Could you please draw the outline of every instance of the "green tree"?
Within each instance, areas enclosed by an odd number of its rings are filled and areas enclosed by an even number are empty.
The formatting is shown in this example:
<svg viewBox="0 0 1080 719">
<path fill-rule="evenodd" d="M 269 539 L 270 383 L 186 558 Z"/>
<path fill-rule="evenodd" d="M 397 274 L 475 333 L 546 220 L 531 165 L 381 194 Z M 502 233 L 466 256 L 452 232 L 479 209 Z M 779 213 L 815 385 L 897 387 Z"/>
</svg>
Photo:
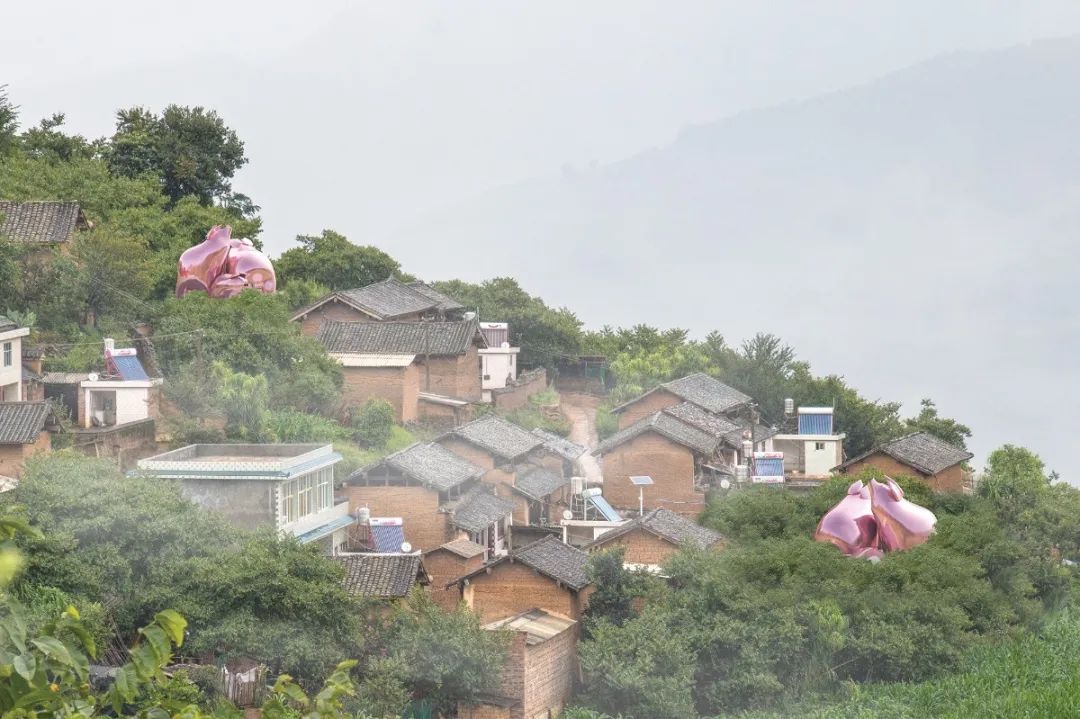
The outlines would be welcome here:
<svg viewBox="0 0 1080 719">
<path fill-rule="evenodd" d="M 18 107 L 11 102 L 7 94 L 7 85 L 0 85 L 0 160 L 15 150 L 16 146 L 16 137 L 18 126 Z"/>
<path fill-rule="evenodd" d="M 379 449 L 385 446 L 390 439 L 395 422 L 394 415 L 394 409 L 389 401 L 378 399 L 371 399 L 364 406 L 353 411 L 351 417 L 351 421 L 354 437 L 359 444 L 370 448 Z"/>
<path fill-rule="evenodd" d="M 219 360 L 210 367 L 215 381 L 219 406 L 226 421 L 225 431 L 228 438 L 251 442 L 265 442 L 270 440 L 268 427 L 269 417 L 269 386 L 265 375 L 252 375 L 241 372 L 235 372 Z"/>
<path fill-rule="evenodd" d="M 395 276 L 400 275 L 400 264 L 384 252 L 373 246 L 360 246 L 350 243 L 345 236 L 331 230 L 324 230 L 320 235 L 299 235 L 296 239 L 300 246 L 285 251 L 275 262 L 275 268 L 285 288 L 293 281 L 307 281 L 317 283 L 333 291 L 357 288 Z"/>
<path fill-rule="evenodd" d="M 1038 455 L 1025 448 L 1007 444 L 991 453 L 987 460 L 986 470 L 978 485 L 979 495 L 997 499 L 1006 499 L 1012 497 L 1029 497 L 1045 490 L 1049 484 L 1049 479 L 1045 473 L 1045 465 Z"/>
<path fill-rule="evenodd" d="M 101 229 L 96 229 L 80 237 L 73 250 L 73 256 L 78 266 L 77 285 L 71 289 L 82 311 L 84 323 L 97 327 L 100 318 L 108 313 L 123 308 L 128 316 L 138 316 L 144 313 L 145 300 L 151 287 L 153 260 L 151 253 L 142 241 Z"/>
<path fill-rule="evenodd" d="M 952 419 L 941 417 L 934 402 L 930 399 L 924 397 L 921 401 L 921 408 L 918 415 L 905 421 L 907 429 L 912 432 L 925 431 L 955 446 L 966 449 L 966 439 L 972 437 L 970 428 Z"/>
<path fill-rule="evenodd" d="M 644 594 L 645 581 L 624 567 L 625 551 L 623 547 L 613 549 L 595 553 L 590 556 L 586 570 L 594 588 L 589 598 L 589 603 L 586 613 L 588 627 L 597 621 L 606 621 L 619 627 L 637 615 L 633 601 Z M 656 598 L 656 593 L 650 593 L 651 598 Z"/>
<path fill-rule="evenodd" d="M 27 157 L 44 159 L 55 162 L 68 162 L 77 158 L 92 159 L 101 151 L 101 142 L 93 143 L 78 135 L 67 135 L 60 129 L 65 121 L 65 113 L 55 113 L 50 117 L 41 120 L 38 126 L 28 130 L 19 138 L 22 151 Z"/>
<path fill-rule="evenodd" d="M 237 199 L 232 190 L 231 180 L 237 170 L 247 163 L 243 142 L 215 111 L 199 107 L 188 107 L 175 105 L 168 105 L 160 116 L 140 106 L 118 111 L 116 129 L 111 141 L 108 156 L 109 167 L 114 174 L 124 177 L 136 177 L 149 174 L 159 179 L 162 191 L 173 205 L 186 195 L 194 197 L 203 205 L 209 205 L 215 200 L 234 203 Z"/>
</svg>

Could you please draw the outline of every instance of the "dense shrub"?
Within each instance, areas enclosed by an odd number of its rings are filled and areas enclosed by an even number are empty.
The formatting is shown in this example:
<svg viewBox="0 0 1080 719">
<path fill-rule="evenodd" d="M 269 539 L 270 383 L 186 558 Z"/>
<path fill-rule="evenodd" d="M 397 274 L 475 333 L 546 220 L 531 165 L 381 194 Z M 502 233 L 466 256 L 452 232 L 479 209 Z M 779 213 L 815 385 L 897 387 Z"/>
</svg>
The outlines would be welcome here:
<svg viewBox="0 0 1080 719">
<path fill-rule="evenodd" d="M 383 448 L 390 439 L 395 426 L 394 409 L 389 401 L 378 399 L 371 399 L 362 407 L 353 411 L 350 418 L 354 437 L 360 445 L 371 448 Z"/>
</svg>

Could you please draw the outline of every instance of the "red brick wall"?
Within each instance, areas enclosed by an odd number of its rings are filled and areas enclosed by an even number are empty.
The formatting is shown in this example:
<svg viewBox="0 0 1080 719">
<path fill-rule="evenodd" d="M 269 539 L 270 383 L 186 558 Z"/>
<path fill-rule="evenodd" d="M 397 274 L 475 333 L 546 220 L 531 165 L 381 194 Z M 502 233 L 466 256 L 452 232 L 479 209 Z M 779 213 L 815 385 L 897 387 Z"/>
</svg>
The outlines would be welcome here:
<svg viewBox="0 0 1080 719">
<path fill-rule="evenodd" d="M 508 708 L 484 704 L 470 706 L 462 704 L 458 708 L 458 715 L 459 719 L 514 719 L 511 714 L 511 710 Z"/>
<path fill-rule="evenodd" d="M 646 511 L 661 507 L 689 516 L 697 516 L 704 507 L 704 493 L 694 491 L 694 457 L 692 451 L 652 431 L 646 432 L 614 449 L 601 459 L 604 479 L 603 495 L 615 508 L 635 510 L 639 508 L 639 487 L 632 485 L 628 476 L 645 475 L 652 477 L 654 485 L 644 487 L 644 507 Z"/>
<path fill-rule="evenodd" d="M 678 551 L 679 547 L 637 527 L 630 532 L 593 547 L 591 551 L 602 551 L 621 547 L 625 550 L 624 561 L 630 563 L 654 565 L 662 565 L 674 554 Z"/>
<path fill-rule="evenodd" d="M 483 553 L 467 559 L 447 550 L 437 548 L 425 554 L 423 560 L 424 566 L 432 579 L 428 588 L 433 599 L 439 606 L 448 611 L 453 611 L 461 600 L 461 592 L 457 585 L 446 588 L 446 584 L 481 567 L 484 562 Z"/>
<path fill-rule="evenodd" d="M 470 608 L 478 612 L 485 623 L 509 617 L 530 609 L 540 608 L 579 620 L 584 605 L 574 593 L 565 587 L 559 587 L 555 581 L 522 564 L 505 561 L 492 568 L 489 573 L 483 573 L 473 577 L 464 592 L 464 597 Z"/>
<path fill-rule="evenodd" d="M 547 376 L 545 368 L 539 368 L 521 374 L 513 385 L 500 389 L 491 390 L 492 400 L 497 411 L 507 412 L 520 408 L 527 403 L 530 396 L 544 391 L 547 387 Z"/>
<path fill-rule="evenodd" d="M 302 333 L 306 336 L 315 336 L 324 321 L 337 321 L 350 322 L 373 321 L 372 317 L 340 302 L 332 300 L 310 312 L 300 320 Z"/>
<path fill-rule="evenodd" d="M 576 650 L 578 626 L 571 626 L 559 634 L 537 645 L 524 647 L 524 693 L 522 705 L 522 717 L 526 719 L 540 715 L 546 710 L 554 716 L 561 712 L 572 693 L 577 673 L 577 661 Z"/>
<path fill-rule="evenodd" d="M 348 486 L 348 493 L 350 513 L 364 506 L 370 507 L 372 517 L 403 517 L 405 539 L 417 550 L 423 552 L 433 549 L 453 539 L 455 534 L 448 522 L 446 514 L 439 512 L 439 501 L 438 494 L 424 487 L 376 486 Z"/>
<path fill-rule="evenodd" d="M 639 420 L 658 411 L 682 403 L 682 399 L 663 389 L 659 389 L 654 392 L 645 396 L 628 406 L 617 415 L 619 419 L 619 429 L 623 429 L 633 424 Z"/>
<path fill-rule="evenodd" d="M 413 364 L 404 368 L 392 367 L 343 367 L 342 409 L 361 407 L 372 399 L 385 399 L 393 405 L 395 413 L 395 420 L 399 422 L 415 422 L 418 417 L 418 401 L 417 366 Z"/>
<path fill-rule="evenodd" d="M 471 346 L 468 351 L 462 355 L 430 357 L 430 384 L 422 353 L 417 355 L 416 363 L 420 366 L 419 377 L 420 387 L 422 391 L 475 401 L 481 401 L 481 381 L 478 349 Z"/>
<path fill-rule="evenodd" d="M 934 491 L 941 492 L 962 492 L 966 487 L 966 480 L 964 471 L 961 464 L 955 465 L 935 475 L 925 475 L 881 452 L 877 452 L 851 465 L 844 470 L 844 474 L 856 475 L 868 468 L 874 468 L 892 478 L 903 476 L 917 477 L 927 482 Z"/>
<path fill-rule="evenodd" d="M 33 444 L 12 444 L 0 445 L 0 475 L 18 478 L 22 476 L 25 460 L 39 452 L 48 452 L 51 448 L 51 437 L 48 432 L 42 432 Z"/>
</svg>

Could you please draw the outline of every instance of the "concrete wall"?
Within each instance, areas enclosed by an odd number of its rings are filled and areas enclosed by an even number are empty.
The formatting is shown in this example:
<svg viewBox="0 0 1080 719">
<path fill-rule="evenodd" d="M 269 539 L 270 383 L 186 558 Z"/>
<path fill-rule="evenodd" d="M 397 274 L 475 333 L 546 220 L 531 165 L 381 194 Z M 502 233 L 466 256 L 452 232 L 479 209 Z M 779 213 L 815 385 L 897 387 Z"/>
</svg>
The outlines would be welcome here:
<svg viewBox="0 0 1080 719">
<path fill-rule="evenodd" d="M 360 408 L 372 399 L 383 399 L 389 401 L 394 408 L 396 421 L 406 423 L 418 420 L 418 368 L 414 363 L 403 368 L 397 367 L 343 367 L 342 409 Z"/>
<path fill-rule="evenodd" d="M 182 494 L 191 501 L 207 509 L 221 513 L 233 524 L 244 529 L 253 529 L 265 526 L 276 527 L 277 511 L 277 501 L 275 491 L 278 483 L 274 481 L 259 480 L 209 479 L 180 480 Z"/>
<path fill-rule="evenodd" d="M 663 389 L 659 389 L 644 396 L 618 413 L 619 429 L 625 429 L 639 420 L 658 411 L 681 403 L 683 400 L 675 395 Z"/>
<path fill-rule="evenodd" d="M 0 475 L 18 478 L 22 476 L 26 460 L 37 453 L 51 451 L 51 438 L 48 432 L 42 432 L 34 443 L 28 444 L 10 444 L 0 445 Z"/>
<path fill-rule="evenodd" d="M 21 401 L 22 361 L 22 337 L 16 337 L 5 339 L 0 339 L 0 386 L 15 384 L 15 391 L 16 396 L 7 401 Z M 9 365 L 3 365 L 3 348 L 8 342 L 11 346 L 11 360 Z"/>
<path fill-rule="evenodd" d="M 547 376 L 545 368 L 539 368 L 522 373 L 512 384 L 500 389 L 491 390 L 492 401 L 496 409 L 501 412 L 508 412 L 519 408 L 527 404 L 529 397 L 543 391 L 547 388 Z"/>
<path fill-rule="evenodd" d="M 968 486 L 967 475 L 960 464 L 955 465 L 935 475 L 927 476 L 883 453 L 877 452 L 845 469 L 843 474 L 856 475 L 867 468 L 874 468 L 892 478 L 903 476 L 917 477 L 927 482 L 934 491 L 941 492 L 963 492 Z"/>
<path fill-rule="evenodd" d="M 648 475 L 655 484 L 644 487 L 644 510 L 662 507 L 694 518 L 704 509 L 704 494 L 694 490 L 695 467 L 692 451 L 652 431 L 646 432 L 614 449 L 602 457 L 603 495 L 615 508 L 637 511 L 639 507 L 639 487 L 632 485 L 628 477 L 634 475 Z"/>
<path fill-rule="evenodd" d="M 486 390 L 504 388 L 508 383 L 508 378 L 511 383 L 517 378 L 517 360 L 518 348 L 492 348 L 478 350 L 481 362 L 482 388 Z"/>
<path fill-rule="evenodd" d="M 509 617 L 530 609 L 540 608 L 579 620 L 585 605 L 574 592 L 558 585 L 555 581 L 522 564 L 507 560 L 495 566 L 488 572 L 474 576 L 462 594 L 469 607 L 480 614 L 481 620 L 485 623 Z"/>
<path fill-rule="evenodd" d="M 156 387 L 148 386 L 122 386 L 123 382 L 84 382 L 80 390 L 83 396 L 81 404 L 90 410 L 84 412 L 80 425 L 86 428 L 92 427 L 92 413 L 95 406 L 93 400 L 96 393 L 111 396 L 115 401 L 116 425 L 143 420 L 151 417 L 152 405 L 152 394 Z"/>
<path fill-rule="evenodd" d="M 439 494 L 422 486 L 348 486 L 347 493 L 351 512 L 355 514 L 358 509 L 365 506 L 369 508 L 373 517 L 402 517 L 405 539 L 418 551 L 425 552 L 436 548 L 454 538 L 456 533 L 449 524 L 447 515 L 439 511 Z"/>
</svg>

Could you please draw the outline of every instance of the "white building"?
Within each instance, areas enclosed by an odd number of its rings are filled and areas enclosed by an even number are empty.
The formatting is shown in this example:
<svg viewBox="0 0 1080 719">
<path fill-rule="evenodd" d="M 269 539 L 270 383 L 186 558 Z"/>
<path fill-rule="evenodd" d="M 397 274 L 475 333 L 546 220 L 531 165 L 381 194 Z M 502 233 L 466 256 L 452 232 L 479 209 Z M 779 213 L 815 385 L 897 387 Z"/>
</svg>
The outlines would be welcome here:
<svg viewBox="0 0 1080 719">
<path fill-rule="evenodd" d="M 503 388 L 517 379 L 517 358 L 520 348 L 510 346 L 508 324 L 499 322 L 482 322 L 479 327 L 489 347 L 479 350 L 481 361 L 482 399 L 486 402 L 491 401 L 491 390 Z"/>
<path fill-rule="evenodd" d="M 27 336 L 30 332 L 29 328 L 22 327 L 5 317 L 0 316 L 0 402 L 14 402 L 23 401 L 22 390 L 23 369 L 22 364 L 22 338 Z"/>
<path fill-rule="evenodd" d="M 831 469 L 843 463 L 843 441 L 846 435 L 834 432 L 834 410 L 830 407 L 799 407 L 797 414 L 797 433 L 777 434 L 771 440 L 773 450 L 783 453 L 784 473 L 788 481 L 810 480 L 817 481 L 827 479 L 831 474 Z M 792 408 L 789 400 L 788 409 Z"/>
<path fill-rule="evenodd" d="M 139 361 L 136 350 L 131 348 L 116 349 L 112 339 L 105 339 L 106 376 L 91 374 L 79 384 L 80 400 L 79 405 L 83 410 L 78 418 L 78 424 L 84 428 L 116 426 L 156 417 L 158 396 L 163 379 L 149 377 Z"/>
</svg>

